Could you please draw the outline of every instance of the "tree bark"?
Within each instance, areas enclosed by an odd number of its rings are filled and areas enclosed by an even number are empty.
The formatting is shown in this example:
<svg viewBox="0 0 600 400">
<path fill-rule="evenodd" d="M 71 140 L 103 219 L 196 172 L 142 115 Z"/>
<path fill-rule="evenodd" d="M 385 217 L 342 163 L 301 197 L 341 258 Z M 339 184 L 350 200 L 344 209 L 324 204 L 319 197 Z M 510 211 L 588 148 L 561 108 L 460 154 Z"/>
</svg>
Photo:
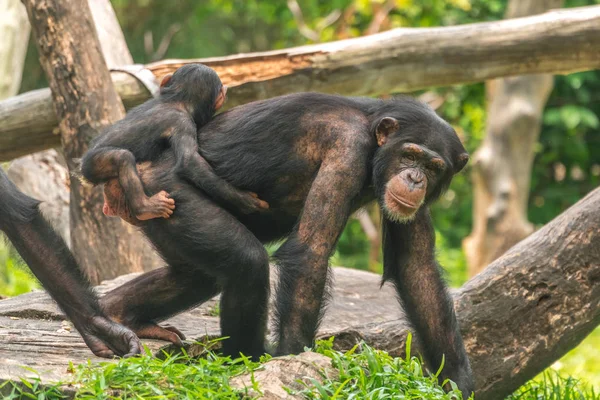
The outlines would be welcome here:
<svg viewBox="0 0 600 400">
<path fill-rule="evenodd" d="M 600 44 L 600 6 L 553 11 L 542 15 L 518 19 L 440 28 L 397 29 L 365 37 L 290 49 L 225 57 L 194 60 L 171 60 L 146 65 L 159 78 L 186 63 L 201 62 L 211 66 L 218 72 L 224 83 L 230 86 L 228 106 L 298 91 L 316 91 L 349 95 L 374 95 L 421 89 L 426 87 L 475 82 L 499 77 L 538 73 L 565 73 L 600 68 L 600 52 L 596 51 Z M 51 134 L 58 121 L 52 115 L 47 91 L 37 91 L 0 102 L 0 160 L 6 160 L 54 145 L 58 145 L 58 137 Z M 149 93 L 134 77 L 117 74 L 115 85 L 125 104 L 136 104 L 149 98 Z M 31 120 L 30 115 L 41 116 Z"/>
<path fill-rule="evenodd" d="M 124 109 L 117 94 L 112 85 L 101 50 L 88 5 L 85 0 L 24 0 L 36 40 L 42 66 L 49 80 L 56 114 L 60 123 L 61 138 L 69 171 L 77 168 L 74 159 L 80 157 L 86 150 L 90 139 L 103 127 L 124 117 Z M 77 260 L 94 283 L 132 271 L 142 271 L 148 255 L 140 250 L 147 248 L 140 235 L 135 240 L 131 236 L 134 228 L 116 219 L 107 219 L 101 212 L 103 198 L 102 188 L 85 186 L 77 179 L 71 179 L 70 222 L 72 246 Z"/>
<path fill-rule="evenodd" d="M 472 174 L 474 187 L 473 232 L 462 242 L 467 258 L 469 275 L 474 276 L 511 247 L 533 232 L 533 226 L 527 219 L 527 205 L 529 196 L 531 171 L 534 157 L 534 147 L 539 137 L 544 108 L 553 87 L 553 75 L 539 74 L 494 80 L 487 83 L 488 101 L 487 134 L 481 146 L 474 155 Z M 506 15 L 507 19 L 540 13 L 562 5 L 563 0 L 511 0 Z"/>
</svg>

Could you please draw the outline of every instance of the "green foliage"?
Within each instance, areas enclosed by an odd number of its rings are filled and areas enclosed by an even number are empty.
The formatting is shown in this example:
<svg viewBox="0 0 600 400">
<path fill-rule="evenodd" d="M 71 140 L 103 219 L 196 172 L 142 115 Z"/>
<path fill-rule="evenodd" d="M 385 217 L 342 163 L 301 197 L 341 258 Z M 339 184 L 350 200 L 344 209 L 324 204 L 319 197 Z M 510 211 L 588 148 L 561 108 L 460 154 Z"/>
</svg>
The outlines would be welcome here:
<svg viewBox="0 0 600 400">
<path fill-rule="evenodd" d="M 600 71 L 591 71 L 555 77 L 555 88 L 549 100 L 544 113 L 542 131 L 533 168 L 529 209 L 529 217 L 532 222 L 539 225 L 545 224 L 600 184 L 600 125 L 599 121 L 600 111 Z"/>
<path fill-rule="evenodd" d="M 146 348 L 146 356 L 120 360 L 116 363 L 104 363 L 99 366 L 89 364 L 78 367 L 76 380 L 81 386 L 77 395 L 77 399 L 107 399 L 148 398 L 229 399 L 238 399 L 246 391 L 231 388 L 228 381 L 233 377 L 245 372 L 253 371 L 260 364 L 254 363 L 244 357 L 233 359 L 226 357 L 220 357 L 208 349 L 207 358 L 193 358 L 184 353 L 175 355 L 165 355 L 164 359 L 153 358 Z"/>
<path fill-rule="evenodd" d="M 351 219 L 348 223 L 340 238 L 336 251 L 331 261 L 332 265 L 342 266 L 350 268 L 365 270 L 369 270 L 369 259 L 370 243 L 363 231 L 359 221 L 355 219 Z M 377 271 L 382 272 L 382 265 L 380 261 L 377 267 Z"/>
<path fill-rule="evenodd" d="M 600 395 L 595 392 L 593 388 L 581 383 L 576 379 L 569 377 L 563 377 L 554 372 L 548 371 L 542 375 L 540 379 L 534 380 L 529 382 L 522 387 L 514 394 L 508 397 L 506 400 L 600 400 Z"/>
<path fill-rule="evenodd" d="M 70 368 L 75 374 L 71 384 L 77 387 L 76 399 L 97 399 L 101 400 L 128 399 L 238 399 L 247 395 L 247 389 L 235 389 L 230 386 L 230 379 L 243 373 L 251 373 L 261 365 L 243 357 L 234 359 L 218 356 L 209 349 L 217 342 L 212 342 L 207 345 L 205 354 L 206 358 L 192 357 L 184 353 L 166 354 L 161 358 L 154 357 L 146 347 L 144 355 L 127 359 L 121 359 L 114 363 L 106 362 L 95 364 L 89 363 Z M 11 398 L 26 398 L 55 400 L 62 398 L 57 389 L 61 384 L 50 387 L 41 387 L 38 380 L 24 380 L 22 385 L 13 385 Z M 258 389 L 256 385 L 250 389 Z"/>
<path fill-rule="evenodd" d="M 598 327 L 580 344 L 574 349 L 569 352 L 558 361 L 553 364 L 551 368 L 563 375 L 576 376 L 586 383 L 595 385 L 595 389 L 599 389 L 600 379 L 600 327 Z"/>
<path fill-rule="evenodd" d="M 338 374 L 328 374 L 323 372 L 323 381 L 311 380 L 304 390 L 296 392 L 304 398 L 329 400 L 340 399 L 386 399 L 443 400 L 455 398 L 459 400 L 463 398 L 453 382 L 449 382 L 453 389 L 447 394 L 438 383 L 437 379 L 438 374 L 430 376 L 424 372 L 420 360 L 410 355 L 410 339 L 407 343 L 407 358 L 394 358 L 385 352 L 374 349 L 364 343 L 358 344 L 352 349 L 344 353 L 333 350 L 333 337 L 328 341 L 322 341 L 318 343 L 316 351 L 332 359 L 332 365 Z"/>
<path fill-rule="evenodd" d="M 191 357 L 187 353 L 167 354 L 160 358 L 153 357 L 146 347 L 142 356 L 97 364 L 89 363 L 70 368 L 74 373 L 73 381 L 68 383 L 77 389 L 76 399 L 102 399 L 106 400 L 127 399 L 229 399 L 250 398 L 248 390 L 231 388 L 231 378 L 244 374 L 251 374 L 270 358 L 265 356 L 259 364 L 242 357 L 235 359 L 220 356 L 211 351 L 216 342 L 206 344 L 205 358 Z M 409 336 L 405 358 L 395 358 L 383 351 L 376 350 L 362 342 L 346 353 L 333 350 L 333 338 L 318 342 L 315 351 L 331 358 L 333 371 L 322 371 L 322 379 L 302 382 L 302 390 L 285 389 L 306 399 L 340 400 L 345 399 L 380 399 L 449 400 L 453 398 L 459 400 L 463 397 L 453 382 L 447 381 L 452 390 L 447 394 L 438 383 L 437 378 L 442 368 L 434 375 L 426 374 L 420 360 L 411 355 Z M 538 379 L 527 384 L 505 400 L 600 400 L 594 390 L 572 378 L 564 378 L 553 372 L 547 372 Z M 25 398 L 55 400 L 64 398 L 59 391 L 60 384 L 41 385 L 38 378 L 23 379 L 17 384 L 6 382 L 0 385 L 1 393 L 9 393 L 4 399 L 16 399 Z M 261 393 L 260 385 L 251 376 L 252 388 L 256 393 Z"/>
<path fill-rule="evenodd" d="M 8 400 L 34 399 L 39 400 L 58 400 L 67 398 L 60 392 L 59 383 L 50 385 L 42 384 L 41 380 L 37 377 L 36 377 L 26 379 L 22 377 L 18 383 L 7 381 L 0 383 L 0 394 L 4 394 L 3 399 Z"/>
<path fill-rule="evenodd" d="M 14 296 L 29 292 L 34 289 L 40 287 L 37 281 L 30 273 L 26 266 L 11 247 L 0 236 L 0 296 Z"/>
</svg>

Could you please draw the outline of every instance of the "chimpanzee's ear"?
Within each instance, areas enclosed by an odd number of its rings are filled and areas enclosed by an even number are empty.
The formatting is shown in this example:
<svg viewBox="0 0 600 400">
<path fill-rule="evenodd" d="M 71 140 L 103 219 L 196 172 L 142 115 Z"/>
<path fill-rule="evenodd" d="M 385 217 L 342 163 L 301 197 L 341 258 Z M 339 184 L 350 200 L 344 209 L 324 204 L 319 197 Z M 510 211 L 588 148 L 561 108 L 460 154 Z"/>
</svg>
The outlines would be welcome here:
<svg viewBox="0 0 600 400">
<path fill-rule="evenodd" d="M 389 117 L 383 117 L 376 127 L 376 138 L 379 147 L 386 143 L 388 136 L 393 133 L 399 130 L 399 122 L 395 118 Z"/>
<path fill-rule="evenodd" d="M 168 74 L 164 76 L 160 84 L 160 86 L 161 88 L 168 84 L 170 81 L 173 75 L 174 74 Z"/>
<path fill-rule="evenodd" d="M 469 154 L 465 152 L 459 155 L 456 162 L 455 161 L 454 172 L 456 173 L 460 172 L 466 165 L 469 160 Z"/>
</svg>

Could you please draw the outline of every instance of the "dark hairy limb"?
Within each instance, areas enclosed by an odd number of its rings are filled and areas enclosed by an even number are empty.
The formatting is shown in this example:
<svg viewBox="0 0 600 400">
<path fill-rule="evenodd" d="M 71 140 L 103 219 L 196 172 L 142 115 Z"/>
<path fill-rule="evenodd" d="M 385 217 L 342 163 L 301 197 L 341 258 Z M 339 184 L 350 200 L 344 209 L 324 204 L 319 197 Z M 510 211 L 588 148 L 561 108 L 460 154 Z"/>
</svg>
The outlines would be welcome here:
<svg viewBox="0 0 600 400">
<path fill-rule="evenodd" d="M 180 346 L 185 336 L 176 328 L 169 326 L 159 326 L 157 323 L 177 313 L 190 308 L 207 300 L 219 293 L 219 289 L 214 278 L 198 272 L 194 273 L 179 273 L 177 268 L 164 267 L 146 273 L 107 293 L 100 301 L 103 310 L 107 315 L 132 329 L 140 338 L 164 340 Z"/>
<path fill-rule="evenodd" d="M 361 188 L 366 174 L 355 166 L 361 164 L 355 152 L 336 148 L 324 161 L 311 187 L 296 231 L 276 253 L 280 274 L 277 296 L 276 311 L 279 340 L 277 354 L 299 353 L 307 346 L 312 345 L 322 315 L 326 294 L 329 258 L 351 212 L 350 200 L 356 196 Z M 335 190 L 336 196 L 330 195 Z"/>
<path fill-rule="evenodd" d="M 268 209 L 268 203 L 260 199 L 253 193 L 241 190 L 235 187 L 215 174 L 212 168 L 208 163 L 198 152 L 198 147 L 195 127 L 190 126 L 188 129 L 181 129 L 174 133 L 170 141 L 177 160 L 176 169 L 177 174 L 205 192 L 218 201 L 222 202 L 245 214 Z"/>
<path fill-rule="evenodd" d="M 74 258 L 64 241 L 41 215 L 38 209 L 39 202 L 23 194 L 9 181 L 4 172 L 0 170 L 0 226 L 21 256 L 44 287 L 64 311 L 82 336 L 85 342 L 95 355 L 103 357 L 123 356 L 127 357 L 140 353 L 141 345 L 136 335 L 125 327 L 107 318 L 98 305 L 97 299 L 88 281 L 83 275 Z"/>
<path fill-rule="evenodd" d="M 176 204 L 165 191 L 161 191 L 152 196 L 147 196 L 137 171 L 135 157 L 129 150 L 105 147 L 91 150 L 85 154 L 82 164 L 82 173 L 87 180 L 95 184 L 103 183 L 117 177 L 122 188 L 128 206 L 133 216 L 140 220 L 144 220 L 156 218 L 169 218 L 173 213 Z"/>
<path fill-rule="evenodd" d="M 108 293 L 101 301 L 103 309 L 108 315 L 132 329 L 142 337 L 165 339 L 169 334 L 158 329 L 157 323 L 177 313 L 201 303 L 222 292 L 220 312 L 222 335 L 229 338 L 223 341 L 222 352 L 236 357 L 241 353 L 256 359 L 264 353 L 264 349 L 269 291 L 269 272 L 268 255 L 261 242 L 243 225 L 229 213 L 195 190 L 180 191 L 177 199 L 179 214 L 168 220 L 158 219 L 144 222 L 141 227 L 165 260 L 169 263 L 168 267 L 147 273 Z M 175 340 L 167 339 L 177 344 L 177 339 L 172 336 Z M 172 329 L 162 328 L 175 333 Z"/>
<path fill-rule="evenodd" d="M 451 298 L 441 277 L 438 264 L 435 259 L 435 234 L 428 208 L 424 207 L 417 214 L 414 220 L 406 223 L 398 223 L 384 219 L 384 280 L 389 280 L 396 286 L 401 303 L 423 345 L 424 356 L 430 369 L 436 371 L 440 366 L 444 356 L 444 366 L 441 376 L 442 380 L 448 378 L 454 381 L 463 392 L 463 398 L 467 400 L 474 388 L 471 368 L 464 346 Z"/>
</svg>

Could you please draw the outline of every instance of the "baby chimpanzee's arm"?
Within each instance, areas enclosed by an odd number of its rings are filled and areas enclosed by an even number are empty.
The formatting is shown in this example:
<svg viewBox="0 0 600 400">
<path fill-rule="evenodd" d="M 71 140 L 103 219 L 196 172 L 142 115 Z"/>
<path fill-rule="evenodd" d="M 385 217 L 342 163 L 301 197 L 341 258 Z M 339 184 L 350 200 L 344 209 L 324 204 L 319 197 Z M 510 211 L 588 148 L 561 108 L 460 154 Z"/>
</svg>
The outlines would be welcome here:
<svg viewBox="0 0 600 400">
<path fill-rule="evenodd" d="M 243 213 L 251 213 L 269 208 L 268 203 L 259 199 L 255 193 L 244 191 L 236 188 L 226 181 L 216 175 L 213 169 L 208 163 L 198 152 L 198 146 L 195 125 L 191 123 L 187 124 L 181 123 L 173 133 L 170 138 L 170 142 L 175 154 L 177 162 L 176 167 L 176 171 L 179 175 L 207 193 L 217 201 L 222 202 L 226 205 L 234 207 Z"/>
</svg>

